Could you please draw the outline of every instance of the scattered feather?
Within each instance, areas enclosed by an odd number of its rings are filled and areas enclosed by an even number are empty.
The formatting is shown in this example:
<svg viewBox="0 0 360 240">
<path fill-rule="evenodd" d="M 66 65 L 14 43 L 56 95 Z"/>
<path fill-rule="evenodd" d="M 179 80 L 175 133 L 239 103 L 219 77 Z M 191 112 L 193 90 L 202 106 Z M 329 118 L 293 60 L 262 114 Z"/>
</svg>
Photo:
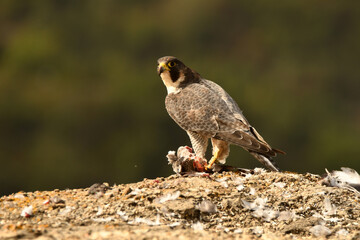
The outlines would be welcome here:
<svg viewBox="0 0 360 240">
<path fill-rule="evenodd" d="M 328 218 L 329 217 L 324 216 L 321 214 L 317 212 L 315 212 L 312 216 L 316 218 L 319 218 L 325 221 L 336 222 L 337 222 L 341 221 L 342 220 L 336 217 L 332 217 Z"/>
<path fill-rule="evenodd" d="M 258 208 L 264 208 L 267 202 L 267 198 L 256 198 L 254 202 L 249 202 L 245 200 L 240 200 L 243 202 L 243 206 L 248 209 L 251 210 L 256 210 Z"/>
<path fill-rule="evenodd" d="M 138 217 L 135 218 L 134 221 L 128 222 L 130 224 L 146 224 L 150 226 L 156 226 L 161 224 L 160 221 L 160 217 L 158 214 L 155 221 L 153 221 L 149 219 Z"/>
<path fill-rule="evenodd" d="M 258 236 L 260 236 L 264 233 L 264 229 L 262 227 L 258 226 L 255 227 L 251 229 L 252 233 Z"/>
<path fill-rule="evenodd" d="M 98 206 L 98 210 L 96 214 L 96 216 L 99 216 L 103 214 L 103 208 L 100 206 Z"/>
<path fill-rule="evenodd" d="M 286 183 L 282 182 L 277 182 L 273 183 L 273 185 L 279 188 L 284 188 L 286 185 Z"/>
<path fill-rule="evenodd" d="M 337 234 L 335 235 L 342 236 L 346 236 L 350 233 L 345 229 L 341 229 L 335 233 Z"/>
<path fill-rule="evenodd" d="M 330 199 L 327 197 L 325 197 L 324 200 L 324 208 L 322 212 L 322 214 L 326 216 L 331 215 L 335 215 L 337 210 L 337 209 L 335 205 L 331 203 Z"/>
<path fill-rule="evenodd" d="M 93 218 L 92 220 L 96 222 L 101 222 L 99 223 L 104 222 L 109 222 L 113 220 L 113 217 L 109 217 L 105 218 Z"/>
<path fill-rule="evenodd" d="M 244 177 L 244 178 L 248 178 L 254 175 L 251 173 L 246 173 Z"/>
<path fill-rule="evenodd" d="M 20 193 L 16 193 L 14 196 L 14 198 L 19 199 L 24 199 L 25 198 L 24 194 Z"/>
<path fill-rule="evenodd" d="M 286 221 L 293 220 L 296 218 L 296 215 L 294 211 L 282 211 L 280 212 L 279 213 L 278 220 L 282 221 Z"/>
<path fill-rule="evenodd" d="M 176 200 L 180 195 L 180 191 L 177 191 L 173 193 L 169 193 L 164 195 L 160 197 L 155 199 L 154 202 L 159 203 L 163 203 L 169 201 Z"/>
<path fill-rule="evenodd" d="M 279 215 L 279 211 L 274 210 L 270 209 L 265 209 L 263 212 L 262 218 L 267 222 L 269 222 L 273 219 L 277 218 Z"/>
<path fill-rule="evenodd" d="M 33 209 L 32 205 L 26 207 L 22 210 L 21 215 L 23 217 L 24 217 L 28 218 L 32 216 L 33 214 Z"/>
<path fill-rule="evenodd" d="M 269 222 L 273 219 L 278 217 L 279 213 L 278 211 L 275 211 L 268 208 L 263 209 L 261 208 L 257 208 L 252 214 L 254 217 L 261 218 L 266 221 Z"/>
<path fill-rule="evenodd" d="M 168 225 L 170 228 L 173 228 L 181 225 L 181 222 L 174 222 Z"/>
<path fill-rule="evenodd" d="M 176 156 L 176 152 L 174 151 L 168 151 L 168 155 L 166 156 Z"/>
<path fill-rule="evenodd" d="M 215 213 L 217 212 L 217 208 L 215 204 L 214 204 L 210 201 L 209 200 L 205 200 L 201 202 L 197 207 L 201 212 L 210 213 Z"/>
<path fill-rule="evenodd" d="M 167 216 L 171 216 L 170 217 L 174 216 L 174 213 L 169 211 L 168 207 L 164 205 L 163 205 L 158 209 L 157 209 L 158 211 Z"/>
<path fill-rule="evenodd" d="M 239 234 L 243 233 L 243 230 L 240 228 L 236 229 L 234 231 L 235 234 Z"/>
<path fill-rule="evenodd" d="M 266 172 L 267 171 L 263 168 L 255 168 L 254 170 L 254 174 L 261 174 Z"/>
<path fill-rule="evenodd" d="M 139 194 L 140 193 L 144 192 L 143 191 L 143 189 L 142 189 L 137 188 L 133 190 L 128 194 L 133 195 L 134 195 L 134 196 Z"/>
<path fill-rule="evenodd" d="M 238 177 L 234 177 L 232 176 L 231 178 L 235 185 L 243 185 L 244 183 L 242 178 Z"/>
<path fill-rule="evenodd" d="M 55 197 L 51 197 L 50 200 L 51 203 L 59 205 L 65 204 L 65 200 L 62 199 L 58 196 L 53 196 Z"/>
<path fill-rule="evenodd" d="M 226 177 L 225 177 L 215 180 L 220 183 L 223 187 L 228 188 L 228 183 L 227 182 L 228 178 Z"/>
<path fill-rule="evenodd" d="M 360 176 L 355 170 L 350 168 L 342 167 L 341 170 L 343 171 L 334 171 L 330 173 L 326 168 L 325 170 L 327 174 L 327 175 L 322 181 L 323 184 L 334 187 L 344 188 L 352 191 L 359 195 L 360 195 Z"/>
<path fill-rule="evenodd" d="M 242 191 L 244 189 L 244 185 L 242 184 L 241 184 L 237 186 L 237 190 L 240 191 Z"/>
<path fill-rule="evenodd" d="M 332 173 L 333 177 L 337 178 L 339 181 L 344 182 L 350 185 L 360 185 L 360 175 L 353 169 L 345 167 L 342 167 L 341 170 L 343 171 L 333 171 Z"/>
<path fill-rule="evenodd" d="M 64 209 L 59 212 L 59 215 L 67 215 L 68 214 L 76 208 L 70 206 L 66 206 Z"/>
<path fill-rule="evenodd" d="M 197 222 L 193 224 L 192 225 L 191 227 L 196 231 L 203 231 L 204 229 L 204 227 L 202 223 L 198 221 L 199 222 Z"/>
<path fill-rule="evenodd" d="M 320 213 L 316 212 L 312 215 L 312 217 L 317 218 L 323 219 L 324 218 Z"/>
<path fill-rule="evenodd" d="M 323 225 L 316 225 L 314 226 L 309 229 L 310 233 L 311 233 L 317 237 L 327 236 L 331 234 L 333 232 L 330 229 Z"/>
<path fill-rule="evenodd" d="M 282 193 L 282 196 L 285 198 L 291 198 L 292 196 L 291 192 L 285 191 Z"/>
<path fill-rule="evenodd" d="M 248 209 L 249 210 L 254 210 L 256 207 L 256 203 L 254 202 L 250 202 L 245 200 L 241 200 L 243 204 L 244 208 Z"/>
<path fill-rule="evenodd" d="M 118 211 L 117 213 L 120 217 L 122 220 L 127 221 L 128 221 L 128 215 L 127 217 L 126 212 L 122 211 Z"/>
<path fill-rule="evenodd" d="M 265 206 L 267 202 L 267 198 L 256 198 L 254 202 L 249 202 L 245 200 L 241 200 L 243 204 L 243 205 L 246 209 L 251 210 L 253 211 L 252 216 L 259 218 L 262 218 L 263 220 L 268 222 L 275 218 L 277 218 L 279 215 L 279 211 L 274 210 L 266 207 Z"/>
</svg>

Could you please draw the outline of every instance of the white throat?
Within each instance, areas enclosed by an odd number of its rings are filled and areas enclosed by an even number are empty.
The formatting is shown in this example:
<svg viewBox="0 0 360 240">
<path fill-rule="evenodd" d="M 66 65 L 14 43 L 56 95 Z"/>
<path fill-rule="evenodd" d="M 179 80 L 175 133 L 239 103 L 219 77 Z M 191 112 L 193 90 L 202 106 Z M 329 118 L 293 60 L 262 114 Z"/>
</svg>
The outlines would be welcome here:
<svg viewBox="0 0 360 240">
<path fill-rule="evenodd" d="M 168 95 L 172 93 L 175 94 L 179 93 L 181 89 L 180 88 L 172 87 L 174 86 L 169 86 L 168 88 L 167 86 L 167 91 Z"/>
<path fill-rule="evenodd" d="M 177 94 L 175 93 L 179 93 L 181 90 L 181 88 L 179 88 L 180 83 L 183 81 L 184 81 L 185 77 L 183 76 L 182 76 L 175 82 L 172 81 L 170 75 L 171 74 L 167 71 L 166 71 L 162 73 L 161 72 L 160 76 L 163 81 L 164 85 L 166 86 L 168 95 L 172 93 Z"/>
</svg>

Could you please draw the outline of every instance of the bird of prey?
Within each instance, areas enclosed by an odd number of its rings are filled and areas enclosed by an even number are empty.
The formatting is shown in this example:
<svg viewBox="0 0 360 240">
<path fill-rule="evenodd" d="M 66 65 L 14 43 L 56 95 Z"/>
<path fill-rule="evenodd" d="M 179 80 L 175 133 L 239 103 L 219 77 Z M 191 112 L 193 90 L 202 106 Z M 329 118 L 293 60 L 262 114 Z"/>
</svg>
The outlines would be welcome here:
<svg viewBox="0 0 360 240">
<path fill-rule="evenodd" d="M 217 84 L 209 80 L 204 79 L 199 74 L 188 67 L 176 57 L 170 56 L 166 56 L 158 59 L 157 72 L 160 76 L 167 89 L 167 95 L 165 101 L 166 108 L 169 114 L 178 125 L 186 131 L 189 137 L 196 156 L 204 160 L 209 137 L 213 147 L 212 152 L 213 156 L 205 168 L 211 169 L 215 162 L 225 163 L 230 151 L 230 144 L 238 145 L 246 150 L 269 169 L 273 171 L 279 171 L 271 159 L 279 153 L 284 154 L 284 152 L 271 147 L 249 123 L 244 116 L 237 104 L 224 89 Z"/>
</svg>

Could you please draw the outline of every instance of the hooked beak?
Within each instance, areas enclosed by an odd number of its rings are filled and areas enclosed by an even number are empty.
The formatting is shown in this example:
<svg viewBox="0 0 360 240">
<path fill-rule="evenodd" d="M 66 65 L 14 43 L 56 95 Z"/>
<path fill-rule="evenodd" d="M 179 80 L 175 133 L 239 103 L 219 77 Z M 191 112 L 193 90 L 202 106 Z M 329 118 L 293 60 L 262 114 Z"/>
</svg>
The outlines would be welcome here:
<svg viewBox="0 0 360 240">
<path fill-rule="evenodd" d="M 168 66 L 163 62 L 159 63 L 159 64 L 157 68 L 157 71 L 158 75 L 159 75 L 166 70 L 168 71 L 170 70 Z"/>
</svg>

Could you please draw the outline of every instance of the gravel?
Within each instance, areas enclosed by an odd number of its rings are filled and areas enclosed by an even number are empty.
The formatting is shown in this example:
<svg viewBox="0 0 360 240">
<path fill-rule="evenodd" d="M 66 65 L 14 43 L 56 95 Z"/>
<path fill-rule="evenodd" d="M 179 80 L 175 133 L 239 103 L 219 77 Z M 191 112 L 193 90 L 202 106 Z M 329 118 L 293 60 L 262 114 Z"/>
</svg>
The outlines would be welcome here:
<svg viewBox="0 0 360 240">
<path fill-rule="evenodd" d="M 112 239 L 116 238 L 127 239 L 217 239 L 221 238 L 232 239 L 255 239 L 260 237 L 266 239 L 360 239 L 360 195 L 350 189 L 325 186 L 320 176 L 311 174 L 283 173 L 266 172 L 258 169 L 247 175 L 231 172 L 186 177 L 173 175 L 166 178 L 146 179 L 137 183 L 110 186 L 106 183 L 97 183 L 86 189 L 56 190 L 52 191 L 19 192 L 0 198 L 0 239 Z"/>
</svg>

